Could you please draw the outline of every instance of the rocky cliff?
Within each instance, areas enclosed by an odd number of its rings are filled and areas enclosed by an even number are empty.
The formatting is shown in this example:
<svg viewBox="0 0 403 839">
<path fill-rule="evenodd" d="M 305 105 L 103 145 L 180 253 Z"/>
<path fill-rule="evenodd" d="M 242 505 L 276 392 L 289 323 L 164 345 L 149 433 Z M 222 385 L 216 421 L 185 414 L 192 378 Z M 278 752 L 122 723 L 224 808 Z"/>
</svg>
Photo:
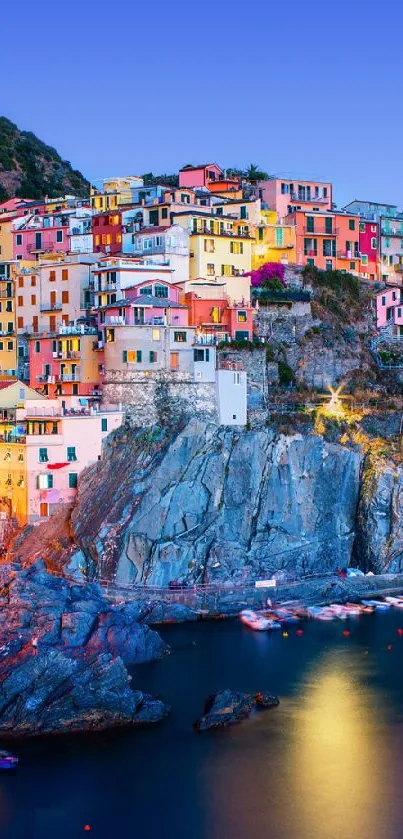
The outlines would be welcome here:
<svg viewBox="0 0 403 839">
<path fill-rule="evenodd" d="M 193 420 L 183 428 L 170 433 L 166 429 L 140 432 L 123 429 L 108 442 L 105 458 L 82 475 L 77 503 L 62 528 L 58 520 L 59 536 L 47 526 L 42 539 L 42 527 L 29 530 L 13 546 L 13 556 L 28 562 L 43 555 L 49 566 L 57 557 L 73 573 L 97 574 L 108 579 L 165 586 L 173 579 L 201 582 L 255 580 L 283 567 L 302 574 L 330 571 L 353 562 L 370 571 L 403 569 L 403 469 L 380 451 L 376 456 L 361 449 L 360 444 L 331 442 L 315 432 L 280 434 L 272 427 L 252 429 L 229 429 Z"/>
</svg>

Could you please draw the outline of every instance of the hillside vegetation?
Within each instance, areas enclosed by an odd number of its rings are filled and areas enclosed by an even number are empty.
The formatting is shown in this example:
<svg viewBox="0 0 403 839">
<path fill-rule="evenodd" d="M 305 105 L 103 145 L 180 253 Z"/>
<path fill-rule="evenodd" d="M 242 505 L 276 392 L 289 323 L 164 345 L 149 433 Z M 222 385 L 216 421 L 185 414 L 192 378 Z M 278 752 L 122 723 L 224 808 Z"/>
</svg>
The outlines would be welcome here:
<svg viewBox="0 0 403 839">
<path fill-rule="evenodd" d="M 67 193 L 84 196 L 89 193 L 90 184 L 79 171 L 73 169 L 69 162 L 63 160 L 55 149 L 47 145 L 35 136 L 32 132 L 22 131 L 14 124 L 5 117 L 0 117 L 0 202 L 15 196 L 27 198 L 38 199 L 44 196 L 55 197 Z"/>
</svg>

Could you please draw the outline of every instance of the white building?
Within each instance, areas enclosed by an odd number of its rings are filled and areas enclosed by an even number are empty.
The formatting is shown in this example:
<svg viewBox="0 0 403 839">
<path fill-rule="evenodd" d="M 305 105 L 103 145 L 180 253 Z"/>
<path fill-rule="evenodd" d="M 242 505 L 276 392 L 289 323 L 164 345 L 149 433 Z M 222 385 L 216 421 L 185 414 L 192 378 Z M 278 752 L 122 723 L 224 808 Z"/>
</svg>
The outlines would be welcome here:
<svg viewBox="0 0 403 839">
<path fill-rule="evenodd" d="M 123 247 L 123 252 L 134 256 L 147 258 L 151 257 L 154 263 L 167 264 L 173 272 L 173 282 L 185 282 L 189 276 L 189 232 L 178 224 L 170 226 L 163 226 L 145 227 L 138 231 L 130 228 L 130 232 L 123 233 L 122 239 Z"/>
</svg>

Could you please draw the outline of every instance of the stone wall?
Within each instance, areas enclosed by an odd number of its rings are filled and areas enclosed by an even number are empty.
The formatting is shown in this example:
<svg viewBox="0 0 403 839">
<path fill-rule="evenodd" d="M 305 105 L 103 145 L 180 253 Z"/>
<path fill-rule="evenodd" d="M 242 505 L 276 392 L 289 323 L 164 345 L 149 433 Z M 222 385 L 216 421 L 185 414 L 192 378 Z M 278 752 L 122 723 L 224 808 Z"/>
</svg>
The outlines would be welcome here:
<svg viewBox="0 0 403 839">
<path fill-rule="evenodd" d="M 255 312 L 254 320 L 256 329 L 259 336 L 267 341 L 277 343 L 292 343 L 296 341 L 298 337 L 303 336 L 307 330 L 311 328 L 314 323 L 311 312 L 311 302 L 291 301 L 282 304 L 276 303 L 272 303 L 259 307 Z"/>
<path fill-rule="evenodd" d="M 104 407 L 121 403 L 125 405 L 127 422 L 133 427 L 147 427 L 155 424 L 164 425 L 172 421 L 198 416 L 206 420 L 218 421 L 216 386 L 215 382 L 193 381 L 187 373 L 160 371 L 153 373 L 109 370 L 103 388 L 103 403 Z"/>
</svg>

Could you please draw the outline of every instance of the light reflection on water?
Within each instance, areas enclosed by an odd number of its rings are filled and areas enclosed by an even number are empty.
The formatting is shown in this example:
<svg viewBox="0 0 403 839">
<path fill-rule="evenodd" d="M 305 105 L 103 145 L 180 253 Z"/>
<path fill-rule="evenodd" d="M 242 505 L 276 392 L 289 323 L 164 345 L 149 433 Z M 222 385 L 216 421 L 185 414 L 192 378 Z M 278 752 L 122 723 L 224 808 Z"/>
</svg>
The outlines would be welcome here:
<svg viewBox="0 0 403 839">
<path fill-rule="evenodd" d="M 403 671 L 402 667 L 403 639 L 397 640 L 396 629 L 403 618 L 392 614 L 372 617 L 351 625 L 351 638 L 342 637 L 343 624 L 305 625 L 303 638 L 290 629 L 289 637 L 252 633 L 237 623 L 212 623 L 173 627 L 165 632 L 173 653 L 162 661 L 134 670 L 135 684 L 155 694 L 161 694 L 173 705 L 170 719 L 160 727 L 89 738 L 42 741 L 22 747 L 22 765 L 15 778 L 0 777 L 0 839 L 73 839 L 82 835 L 84 823 L 91 823 L 91 835 L 100 839 L 127 837 L 137 839 L 305 839 L 401 839 L 403 818 Z M 207 695 L 223 686 L 249 690 L 267 689 L 279 694 L 281 705 L 227 731 L 196 734 L 191 729 Z"/>
</svg>

